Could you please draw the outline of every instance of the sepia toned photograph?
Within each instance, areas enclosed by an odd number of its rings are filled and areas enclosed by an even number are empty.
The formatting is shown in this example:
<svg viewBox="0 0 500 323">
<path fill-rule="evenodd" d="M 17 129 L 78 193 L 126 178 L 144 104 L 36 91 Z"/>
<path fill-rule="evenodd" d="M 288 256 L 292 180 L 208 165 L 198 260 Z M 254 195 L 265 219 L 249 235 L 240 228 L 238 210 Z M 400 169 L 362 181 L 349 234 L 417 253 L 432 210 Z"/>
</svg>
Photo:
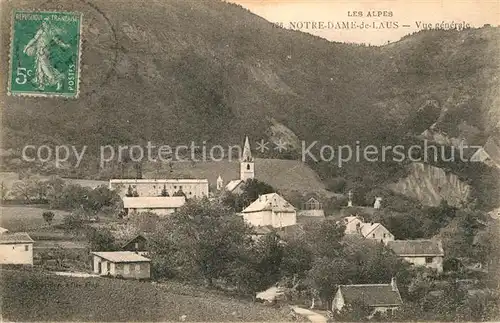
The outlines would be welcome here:
<svg viewBox="0 0 500 323">
<path fill-rule="evenodd" d="M 143 0 L 0 0 L 0 322 L 500 322 L 500 1 L 408 0 Z"/>
</svg>

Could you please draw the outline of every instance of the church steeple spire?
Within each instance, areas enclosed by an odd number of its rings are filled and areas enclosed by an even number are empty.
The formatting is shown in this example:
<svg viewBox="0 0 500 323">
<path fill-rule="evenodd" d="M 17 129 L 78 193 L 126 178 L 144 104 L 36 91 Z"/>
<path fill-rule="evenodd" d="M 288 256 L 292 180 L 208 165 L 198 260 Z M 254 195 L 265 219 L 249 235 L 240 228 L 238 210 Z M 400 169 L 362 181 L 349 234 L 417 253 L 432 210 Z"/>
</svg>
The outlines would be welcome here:
<svg viewBox="0 0 500 323">
<path fill-rule="evenodd" d="M 244 146 L 242 155 L 241 160 L 241 162 L 253 162 L 253 158 L 251 152 L 248 136 L 246 136 Z"/>
<path fill-rule="evenodd" d="M 240 162 L 240 178 L 242 181 L 246 181 L 248 179 L 252 179 L 255 177 L 254 168 L 254 160 L 251 153 L 249 141 L 248 136 L 246 136 L 243 151 Z"/>
</svg>

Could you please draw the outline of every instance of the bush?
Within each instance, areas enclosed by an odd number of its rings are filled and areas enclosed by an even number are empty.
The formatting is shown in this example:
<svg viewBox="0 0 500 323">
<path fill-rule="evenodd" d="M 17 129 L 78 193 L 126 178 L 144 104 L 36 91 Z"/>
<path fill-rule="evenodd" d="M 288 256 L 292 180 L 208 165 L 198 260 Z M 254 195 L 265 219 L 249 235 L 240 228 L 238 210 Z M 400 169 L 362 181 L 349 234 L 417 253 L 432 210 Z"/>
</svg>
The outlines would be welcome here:
<svg viewBox="0 0 500 323">
<path fill-rule="evenodd" d="M 42 216 L 46 222 L 50 225 L 51 224 L 53 219 L 55 215 L 53 212 L 49 211 L 46 211 L 42 213 Z"/>
</svg>

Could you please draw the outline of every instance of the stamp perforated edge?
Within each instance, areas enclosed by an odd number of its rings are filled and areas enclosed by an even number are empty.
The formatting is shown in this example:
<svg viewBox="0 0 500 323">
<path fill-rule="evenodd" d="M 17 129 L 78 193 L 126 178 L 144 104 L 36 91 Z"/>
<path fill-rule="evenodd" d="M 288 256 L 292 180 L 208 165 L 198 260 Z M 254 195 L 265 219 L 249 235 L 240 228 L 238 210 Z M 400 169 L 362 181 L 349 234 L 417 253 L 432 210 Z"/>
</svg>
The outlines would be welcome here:
<svg viewBox="0 0 500 323">
<path fill-rule="evenodd" d="M 80 81 L 82 49 L 83 27 L 83 13 L 76 11 L 53 11 L 28 9 L 20 8 L 12 9 L 11 14 L 10 42 L 9 59 L 9 66 L 8 83 L 7 94 L 10 96 L 39 97 L 56 98 L 61 98 L 70 100 L 78 98 L 80 93 Z M 49 93 L 30 93 L 24 92 L 16 93 L 11 91 L 12 73 L 13 42 L 14 38 L 14 16 L 16 11 L 20 11 L 44 13 L 55 13 L 78 14 L 80 21 L 79 32 L 78 53 L 77 66 L 78 76 L 76 84 L 77 84 L 77 90 L 74 96 L 70 96 L 58 93 L 53 94 Z"/>
</svg>

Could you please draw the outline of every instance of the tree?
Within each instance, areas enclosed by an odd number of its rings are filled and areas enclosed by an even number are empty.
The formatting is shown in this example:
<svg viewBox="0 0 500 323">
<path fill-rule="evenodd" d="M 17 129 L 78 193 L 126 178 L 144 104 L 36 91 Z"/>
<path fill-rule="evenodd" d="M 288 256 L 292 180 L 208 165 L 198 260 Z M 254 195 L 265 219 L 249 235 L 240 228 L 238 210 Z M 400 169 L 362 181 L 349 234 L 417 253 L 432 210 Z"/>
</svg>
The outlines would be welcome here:
<svg viewBox="0 0 500 323">
<path fill-rule="evenodd" d="M 134 196 L 134 192 L 131 185 L 129 185 L 127 191 L 127 193 L 125 195 L 128 197 L 132 197 Z"/>
<path fill-rule="evenodd" d="M 248 205 L 253 202 L 261 195 L 276 192 L 274 188 L 268 184 L 260 181 L 256 179 L 249 179 L 244 183 L 243 190 L 241 195 L 244 205 Z"/>
<path fill-rule="evenodd" d="M 155 245 L 160 246 L 171 246 L 167 249 L 155 249 L 155 253 L 161 256 L 172 256 L 177 272 L 181 272 L 188 279 L 202 278 L 207 286 L 212 286 L 214 279 L 224 278 L 230 275 L 231 271 L 245 253 L 246 246 L 251 243 L 250 234 L 251 230 L 241 217 L 237 216 L 228 208 L 216 201 L 210 201 L 206 198 L 200 200 L 190 200 L 185 204 L 162 225 L 157 228 L 157 236 L 160 241 Z M 170 232 L 166 236 L 165 232 Z"/>
<path fill-rule="evenodd" d="M 310 270 L 313 259 L 313 254 L 311 250 L 310 251 L 310 246 L 306 244 L 303 236 L 297 236 L 299 237 L 287 238 L 283 247 L 283 255 L 282 260 L 280 265 L 282 274 L 286 277 L 298 277 L 300 280 L 306 276 L 308 270 Z"/>
<path fill-rule="evenodd" d="M 334 313 L 334 317 L 335 321 L 355 322 L 366 321 L 368 320 L 368 316 L 372 315 L 373 309 L 368 306 L 363 300 L 354 300 L 344 306 L 340 312 Z"/>
<path fill-rule="evenodd" d="M 46 222 L 50 225 L 51 224 L 55 214 L 51 211 L 46 211 L 42 213 L 42 216 Z"/>
<path fill-rule="evenodd" d="M 0 197 L 1 201 L 5 201 L 5 200 L 9 193 L 9 190 L 4 182 L 2 181 L 0 184 Z"/>
<path fill-rule="evenodd" d="M 28 177 L 28 178 L 15 182 L 12 187 L 12 193 L 16 199 L 17 198 L 22 199 L 28 203 L 29 203 L 36 197 L 37 193 L 37 189 L 36 182 L 32 177 Z"/>
<path fill-rule="evenodd" d="M 341 241 L 344 235 L 345 227 L 336 223 L 338 222 L 328 217 L 324 222 L 316 222 L 310 223 L 304 226 L 305 233 L 305 241 L 309 246 L 312 253 L 317 257 L 324 257 L 335 258 L 341 254 L 342 246 Z"/>
<path fill-rule="evenodd" d="M 68 231 L 77 230 L 83 228 L 84 224 L 84 212 L 81 210 L 77 210 L 73 212 L 72 212 L 64 217 L 63 224 L 64 228 Z"/>
<path fill-rule="evenodd" d="M 91 250 L 98 251 L 113 251 L 118 250 L 118 246 L 116 245 L 114 237 L 109 229 L 103 228 L 96 229 L 96 228 L 89 227 L 86 232 L 86 235 L 90 245 Z"/>
<path fill-rule="evenodd" d="M 172 196 L 177 197 L 182 197 L 180 196 L 186 197 L 185 193 L 180 189 L 172 194 L 174 195 Z"/>
<path fill-rule="evenodd" d="M 166 188 L 166 186 L 164 183 L 163 188 L 161 192 L 161 196 L 166 197 L 170 196 L 169 195 L 168 192 Z"/>
<path fill-rule="evenodd" d="M 334 258 L 323 257 L 317 258 L 313 261 L 312 268 L 308 271 L 306 281 L 310 288 L 317 291 L 320 298 L 325 304 L 330 304 L 338 285 L 346 282 L 345 281 L 344 272 L 345 272 L 349 264 L 343 259 L 339 257 Z"/>
<path fill-rule="evenodd" d="M 345 242 L 341 257 L 347 261 L 349 265 L 344 272 L 346 281 L 350 281 L 357 284 L 372 283 L 387 283 L 391 281 L 391 278 L 399 276 L 407 280 L 409 279 L 405 272 L 410 266 L 405 263 L 383 244 L 377 241 L 356 236 L 352 236 L 346 236 L 344 240 Z"/>
<path fill-rule="evenodd" d="M 277 282 L 281 277 L 280 269 L 283 256 L 283 247 L 280 241 L 280 238 L 275 231 L 269 233 L 257 240 L 253 247 L 254 253 L 257 260 L 257 270 L 261 275 L 261 279 L 260 279 L 264 286 L 268 286 Z"/>
</svg>

